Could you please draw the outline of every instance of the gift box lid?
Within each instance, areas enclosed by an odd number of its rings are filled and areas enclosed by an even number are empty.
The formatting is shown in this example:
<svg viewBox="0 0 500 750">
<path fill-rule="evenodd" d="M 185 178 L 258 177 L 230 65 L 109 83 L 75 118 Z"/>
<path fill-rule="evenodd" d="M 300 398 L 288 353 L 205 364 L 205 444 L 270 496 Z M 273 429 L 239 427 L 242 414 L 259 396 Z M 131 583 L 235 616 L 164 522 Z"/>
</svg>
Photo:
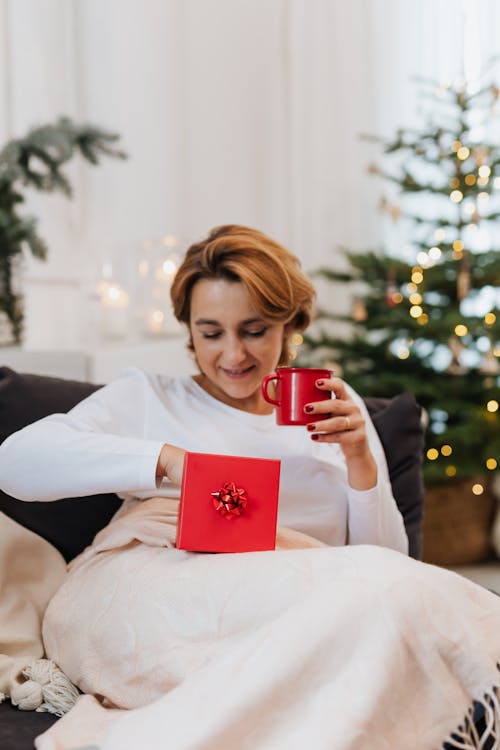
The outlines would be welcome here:
<svg viewBox="0 0 500 750">
<path fill-rule="evenodd" d="M 181 549 L 204 552 L 241 552 L 271 550 L 275 549 L 280 467 L 282 463 L 278 460 L 187 452 L 185 457 L 178 522 L 176 546 Z"/>
</svg>

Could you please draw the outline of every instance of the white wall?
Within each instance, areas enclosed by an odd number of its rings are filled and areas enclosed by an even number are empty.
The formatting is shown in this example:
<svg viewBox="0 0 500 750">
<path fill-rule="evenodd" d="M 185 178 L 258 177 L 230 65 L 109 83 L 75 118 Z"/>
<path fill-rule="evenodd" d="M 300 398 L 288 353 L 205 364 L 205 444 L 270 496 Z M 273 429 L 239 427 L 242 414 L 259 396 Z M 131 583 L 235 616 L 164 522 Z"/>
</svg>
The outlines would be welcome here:
<svg viewBox="0 0 500 750">
<path fill-rule="evenodd" d="M 45 194 L 31 197 L 29 207 L 40 219 L 40 231 L 49 241 L 50 255 L 46 264 L 28 260 L 26 268 L 27 347 L 74 348 L 85 342 L 83 310 L 88 303 L 88 285 L 104 260 L 113 259 L 116 267 L 132 267 L 141 241 L 169 233 L 189 242 L 221 222 L 237 222 L 257 226 L 290 246 L 310 269 L 322 263 L 339 263 L 338 245 L 356 248 L 379 245 L 389 230 L 377 212 L 378 186 L 365 172 L 377 149 L 359 140 L 360 132 L 391 134 L 400 124 L 411 124 L 416 115 L 416 92 L 410 78 L 419 73 L 441 80 L 461 74 L 464 46 L 464 8 L 476 19 L 481 61 L 500 48 L 493 29 L 499 28 L 500 4 L 492 0 L 297 0 L 0 0 L 0 135 L 3 141 L 63 113 L 119 132 L 130 157 L 125 163 L 107 159 L 97 169 L 75 161 L 69 169 L 76 193 L 73 201 Z"/>
</svg>

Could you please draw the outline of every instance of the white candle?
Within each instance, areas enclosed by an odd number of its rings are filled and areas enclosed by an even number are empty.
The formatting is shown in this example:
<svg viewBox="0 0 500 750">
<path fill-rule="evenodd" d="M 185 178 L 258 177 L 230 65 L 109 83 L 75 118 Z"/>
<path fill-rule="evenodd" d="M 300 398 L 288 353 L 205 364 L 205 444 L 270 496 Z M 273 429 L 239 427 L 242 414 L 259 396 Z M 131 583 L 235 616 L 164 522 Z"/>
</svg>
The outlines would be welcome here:
<svg viewBox="0 0 500 750">
<path fill-rule="evenodd" d="M 153 336 L 159 336 L 164 335 L 164 324 L 165 316 L 162 310 L 158 309 L 154 309 L 148 313 L 148 319 L 147 323 L 148 333 Z"/>
<path fill-rule="evenodd" d="M 101 286 L 101 330 L 103 335 L 107 338 L 112 338 L 119 339 L 127 336 L 129 325 L 129 296 L 121 286 L 115 283 L 103 283 Z"/>
</svg>

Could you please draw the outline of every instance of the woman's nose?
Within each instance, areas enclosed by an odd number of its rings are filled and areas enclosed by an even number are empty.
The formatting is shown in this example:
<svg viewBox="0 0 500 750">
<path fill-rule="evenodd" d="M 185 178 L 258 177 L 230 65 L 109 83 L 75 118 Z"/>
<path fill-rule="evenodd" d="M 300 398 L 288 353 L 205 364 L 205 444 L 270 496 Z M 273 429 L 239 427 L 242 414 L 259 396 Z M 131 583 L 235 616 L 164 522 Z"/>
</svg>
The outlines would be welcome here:
<svg viewBox="0 0 500 750">
<path fill-rule="evenodd" d="M 243 341 L 238 337 L 233 337 L 228 340 L 227 345 L 226 355 L 229 363 L 234 365 L 239 363 L 243 361 L 246 357 L 246 350 Z"/>
</svg>

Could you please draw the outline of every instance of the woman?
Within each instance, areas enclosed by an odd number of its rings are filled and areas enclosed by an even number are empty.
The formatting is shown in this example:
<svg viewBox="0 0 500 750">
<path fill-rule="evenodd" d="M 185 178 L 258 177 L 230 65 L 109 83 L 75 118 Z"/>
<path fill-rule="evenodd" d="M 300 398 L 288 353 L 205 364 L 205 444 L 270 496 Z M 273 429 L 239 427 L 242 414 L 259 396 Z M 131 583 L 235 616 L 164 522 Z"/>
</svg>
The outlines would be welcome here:
<svg viewBox="0 0 500 750">
<path fill-rule="evenodd" d="M 431 747 L 454 728 L 472 700 L 498 684 L 495 656 L 500 657 L 500 634 L 476 661 L 480 666 L 471 678 L 469 664 L 455 658 L 467 628 L 454 628 L 458 610 L 469 612 L 475 639 L 488 644 L 499 628 L 500 608 L 493 596 L 453 575 L 408 560 L 405 529 L 391 492 L 383 451 L 360 397 L 338 378 L 324 379 L 318 387 L 332 392 L 332 398 L 305 406 L 310 413 L 332 415 L 309 428 L 279 427 L 260 389 L 263 376 L 289 361 L 289 338 L 309 324 L 314 291 L 292 254 L 259 231 L 239 226 L 222 226 L 188 250 L 171 290 L 175 316 L 186 325 L 199 372 L 192 377 L 172 378 L 131 370 L 63 415 L 53 415 L 16 433 L 0 447 L 2 489 L 26 501 L 116 491 L 126 501 L 111 523 L 71 565 L 68 579 L 49 605 L 43 626 L 46 651 L 83 691 L 99 697 L 79 704 L 76 724 L 94 727 L 106 705 L 139 710 L 120 720 L 100 741 L 102 748 L 163 747 L 163 728 L 168 730 L 170 747 L 271 748 Z M 278 552 L 231 555 L 199 555 L 175 549 L 175 526 L 185 450 L 281 459 Z M 405 733 L 399 722 L 401 709 L 409 710 L 413 744 L 401 744 Z M 437 685 L 448 691 L 439 703 Z M 79 735 L 82 744 L 97 737 Z M 433 684 L 430 671 L 442 681 Z"/>
<path fill-rule="evenodd" d="M 311 535 L 330 545 L 370 543 L 407 552 L 407 542 L 402 519 L 392 495 L 383 450 L 360 397 L 335 377 L 322 383 L 321 389 L 333 391 L 336 398 L 310 405 L 312 413 L 330 412 L 334 416 L 319 423 L 313 431 L 276 426 L 271 406 L 263 399 L 260 386 L 263 377 L 290 360 L 290 336 L 308 326 L 315 289 L 301 272 L 297 259 L 277 243 L 256 230 L 238 226 L 223 226 L 212 231 L 206 240 L 190 247 L 170 290 L 176 318 L 186 324 L 199 372 L 195 377 L 171 378 L 132 371 L 84 401 L 67 415 L 54 415 L 21 431 L 3 445 L 3 490 L 23 500 L 53 500 L 64 496 L 116 491 L 127 500 L 122 514 L 140 499 L 159 495 L 178 498 L 185 450 L 278 458 L 282 459 L 280 510 L 280 523 Z M 20 471 L 28 455 L 30 472 Z"/>
</svg>

